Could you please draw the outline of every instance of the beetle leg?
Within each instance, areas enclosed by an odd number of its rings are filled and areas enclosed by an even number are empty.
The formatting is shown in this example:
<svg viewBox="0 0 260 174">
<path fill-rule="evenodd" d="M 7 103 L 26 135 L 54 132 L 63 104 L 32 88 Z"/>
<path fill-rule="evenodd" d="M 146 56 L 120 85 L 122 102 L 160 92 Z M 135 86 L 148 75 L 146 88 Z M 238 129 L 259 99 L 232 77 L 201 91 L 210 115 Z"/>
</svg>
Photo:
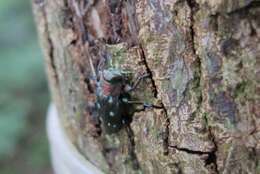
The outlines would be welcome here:
<svg viewBox="0 0 260 174">
<path fill-rule="evenodd" d="M 137 112 L 145 111 L 146 109 L 153 108 L 158 109 L 162 109 L 162 106 L 154 105 L 155 104 L 143 103 L 138 103 L 143 106 L 141 107 L 143 108 L 138 108 L 134 111 Z"/>
<path fill-rule="evenodd" d="M 140 108 L 136 109 L 136 113 L 137 112 L 145 111 L 145 109 L 150 108 L 161 109 L 164 107 L 157 105 L 155 105 L 153 104 L 140 101 L 128 101 L 127 99 L 127 101 L 123 99 L 123 102 L 136 105 L 142 105 L 142 108 Z"/>
<path fill-rule="evenodd" d="M 150 76 L 150 74 L 148 73 L 146 73 L 142 75 L 137 78 L 132 86 L 128 86 L 125 88 L 125 92 L 130 92 L 136 89 L 136 88 L 140 83 L 142 80 Z"/>
<path fill-rule="evenodd" d="M 97 111 L 99 109 L 100 105 L 99 103 L 88 102 L 86 106 L 86 111 L 87 109 L 90 115 L 91 115 L 91 119 L 94 124 L 97 125 L 99 124 L 99 119 L 100 119 L 98 114 Z"/>
</svg>

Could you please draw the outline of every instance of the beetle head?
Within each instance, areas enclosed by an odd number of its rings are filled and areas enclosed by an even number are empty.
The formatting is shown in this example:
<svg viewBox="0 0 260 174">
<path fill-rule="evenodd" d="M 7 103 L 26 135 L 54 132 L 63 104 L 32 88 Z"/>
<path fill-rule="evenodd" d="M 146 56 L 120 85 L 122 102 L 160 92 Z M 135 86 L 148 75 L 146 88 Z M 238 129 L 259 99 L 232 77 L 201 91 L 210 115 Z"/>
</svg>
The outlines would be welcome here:
<svg viewBox="0 0 260 174">
<path fill-rule="evenodd" d="M 103 73 L 104 80 L 110 83 L 111 84 L 115 85 L 117 84 L 121 84 L 123 83 L 125 79 L 124 80 L 124 76 L 123 72 L 117 69 L 111 68 L 104 70 Z"/>
</svg>

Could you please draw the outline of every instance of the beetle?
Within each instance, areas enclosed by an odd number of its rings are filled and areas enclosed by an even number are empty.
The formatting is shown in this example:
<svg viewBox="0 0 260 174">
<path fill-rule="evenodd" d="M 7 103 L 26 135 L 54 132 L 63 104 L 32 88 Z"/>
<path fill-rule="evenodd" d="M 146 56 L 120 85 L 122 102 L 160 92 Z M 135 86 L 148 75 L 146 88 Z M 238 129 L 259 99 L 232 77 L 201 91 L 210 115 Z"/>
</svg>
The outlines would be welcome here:
<svg viewBox="0 0 260 174">
<path fill-rule="evenodd" d="M 153 105 L 142 102 L 133 101 L 131 96 L 131 92 L 137 87 L 141 80 L 149 76 L 149 74 L 145 74 L 138 77 L 134 84 L 131 86 L 129 81 L 128 74 L 121 70 L 114 68 L 103 69 L 99 74 L 99 81 L 97 81 L 96 94 L 97 100 L 95 104 L 95 108 L 100 119 L 102 123 L 102 127 L 105 129 L 106 133 L 115 133 L 122 129 L 122 127 L 128 124 L 132 121 L 132 117 L 135 112 L 143 110 L 149 107 L 158 107 Z M 134 105 L 140 105 L 140 104 L 144 107 L 137 109 Z"/>
</svg>

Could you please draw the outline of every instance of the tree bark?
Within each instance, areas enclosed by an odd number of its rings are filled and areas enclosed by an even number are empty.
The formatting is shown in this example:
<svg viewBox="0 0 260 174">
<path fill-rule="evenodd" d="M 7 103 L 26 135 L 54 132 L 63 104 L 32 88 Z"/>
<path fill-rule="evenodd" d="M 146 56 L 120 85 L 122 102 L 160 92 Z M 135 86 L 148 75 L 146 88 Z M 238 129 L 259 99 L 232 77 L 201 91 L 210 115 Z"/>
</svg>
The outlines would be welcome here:
<svg viewBox="0 0 260 174">
<path fill-rule="evenodd" d="M 45 59 L 51 92 L 64 127 L 71 141 L 86 159 L 106 173 L 226 173 L 260 173 L 259 161 L 260 153 L 260 110 L 259 89 L 260 71 L 259 64 L 260 48 L 259 44 L 260 34 L 260 5 L 259 1 L 247 0 L 221 0 L 217 1 L 203 0 L 100 0 L 86 1 L 86 10 L 83 14 L 84 27 L 88 37 L 85 44 L 81 42 L 82 32 L 79 28 L 75 11 L 73 4 L 75 0 L 34 0 L 33 5 L 41 43 Z M 151 73 L 151 77 L 143 81 L 133 95 L 137 98 L 152 103 L 162 104 L 162 109 L 149 109 L 134 114 L 132 123 L 118 133 L 110 135 L 106 134 L 94 120 L 87 104 L 95 102 L 95 90 L 91 85 L 91 70 L 89 59 L 91 57 L 96 68 L 99 60 L 110 55 L 123 68 L 130 70 L 133 74 L 133 79 L 146 72 Z"/>
</svg>

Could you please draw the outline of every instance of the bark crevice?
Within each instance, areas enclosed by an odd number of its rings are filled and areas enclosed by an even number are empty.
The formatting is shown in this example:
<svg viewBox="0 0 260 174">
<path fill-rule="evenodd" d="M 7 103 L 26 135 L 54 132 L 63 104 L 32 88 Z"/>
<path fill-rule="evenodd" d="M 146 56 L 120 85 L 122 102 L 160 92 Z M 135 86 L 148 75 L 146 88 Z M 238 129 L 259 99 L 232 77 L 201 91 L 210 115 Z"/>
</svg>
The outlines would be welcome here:
<svg viewBox="0 0 260 174">
<path fill-rule="evenodd" d="M 140 55 L 145 67 L 148 74 L 149 74 L 153 89 L 153 94 L 156 99 L 158 96 L 158 91 L 154 80 L 153 77 L 151 69 L 150 69 L 147 61 L 146 58 L 144 50 L 141 44 L 140 45 L 140 54 L 142 55 Z"/>
<path fill-rule="evenodd" d="M 177 150 L 178 151 L 184 152 L 192 155 L 205 156 L 206 154 L 206 157 L 203 157 L 204 159 L 205 166 L 211 165 L 213 163 L 215 165 L 216 161 L 216 156 L 215 151 L 206 152 L 204 151 L 197 151 L 186 148 L 182 148 L 175 145 L 173 146 L 174 145 L 169 145 L 169 147 Z M 216 169 L 216 173 L 219 173 L 217 169 L 217 168 Z M 218 167 L 216 166 L 215 166 L 213 167 Z"/>
<path fill-rule="evenodd" d="M 212 132 L 211 129 L 211 127 L 208 128 L 209 134 L 209 138 L 210 136 L 212 143 L 213 141 L 214 147 L 214 148 L 212 152 L 211 151 L 207 160 L 204 162 L 207 162 L 207 164 L 211 164 L 210 163 L 214 164 L 215 170 L 217 174 L 221 173 L 219 172 L 219 168 L 217 162 L 217 156 L 218 146 L 216 140 L 215 142 L 215 137 Z"/>
<path fill-rule="evenodd" d="M 198 103 L 197 108 L 194 114 L 197 114 L 201 112 L 201 109 L 203 101 L 203 97 L 201 88 L 202 86 L 201 81 L 202 83 L 202 64 L 201 59 L 198 55 L 196 49 L 196 43 L 195 39 L 196 35 L 195 26 L 195 17 L 196 13 L 199 9 L 199 4 L 197 4 L 195 0 L 187 0 L 187 3 L 191 11 L 190 14 L 190 32 L 191 42 L 191 46 L 193 53 L 196 58 L 196 60 L 198 72 L 195 72 L 195 77 L 193 81 L 195 84 L 195 88 L 201 89 L 195 91 L 199 92 L 198 97 Z M 217 144 L 215 141 L 214 136 L 211 130 L 211 127 L 208 126 L 207 130 L 208 130 L 209 137 L 214 145 L 214 146 L 213 150 L 209 152 L 201 151 L 196 151 L 184 148 L 179 148 L 176 146 L 170 146 L 175 148 L 178 150 L 188 152 L 186 153 L 201 155 L 206 154 L 209 156 L 203 161 L 205 162 L 205 166 L 213 164 L 214 165 L 214 169 L 216 173 L 219 173 L 218 169 L 217 160 L 217 148 L 218 150 Z"/>
<path fill-rule="evenodd" d="M 165 128 L 162 137 L 163 143 L 163 147 L 164 155 L 168 155 L 169 151 L 168 147 L 169 145 L 169 132 L 170 120 L 168 116 L 167 110 L 165 106 L 161 100 L 161 106 L 164 114 L 163 114 L 165 118 L 165 122 L 164 124 Z M 155 98 L 157 99 L 158 97 L 158 89 L 156 85 L 155 80 L 154 80 L 152 72 L 148 64 L 147 59 L 145 55 L 144 49 L 143 48 L 141 44 L 140 43 L 141 58 L 145 66 L 147 72 L 150 76 L 151 81 L 153 88 L 153 93 Z"/>
<path fill-rule="evenodd" d="M 55 63 L 54 48 L 53 42 L 50 35 L 49 23 L 48 22 L 47 15 L 44 3 L 44 1 L 38 1 L 40 2 L 35 1 L 35 2 L 41 9 L 43 17 L 44 25 L 44 34 L 46 35 L 46 39 L 48 44 L 48 55 L 50 64 L 55 81 L 56 85 L 59 85 L 59 80 L 57 72 L 57 68 Z"/>
</svg>

